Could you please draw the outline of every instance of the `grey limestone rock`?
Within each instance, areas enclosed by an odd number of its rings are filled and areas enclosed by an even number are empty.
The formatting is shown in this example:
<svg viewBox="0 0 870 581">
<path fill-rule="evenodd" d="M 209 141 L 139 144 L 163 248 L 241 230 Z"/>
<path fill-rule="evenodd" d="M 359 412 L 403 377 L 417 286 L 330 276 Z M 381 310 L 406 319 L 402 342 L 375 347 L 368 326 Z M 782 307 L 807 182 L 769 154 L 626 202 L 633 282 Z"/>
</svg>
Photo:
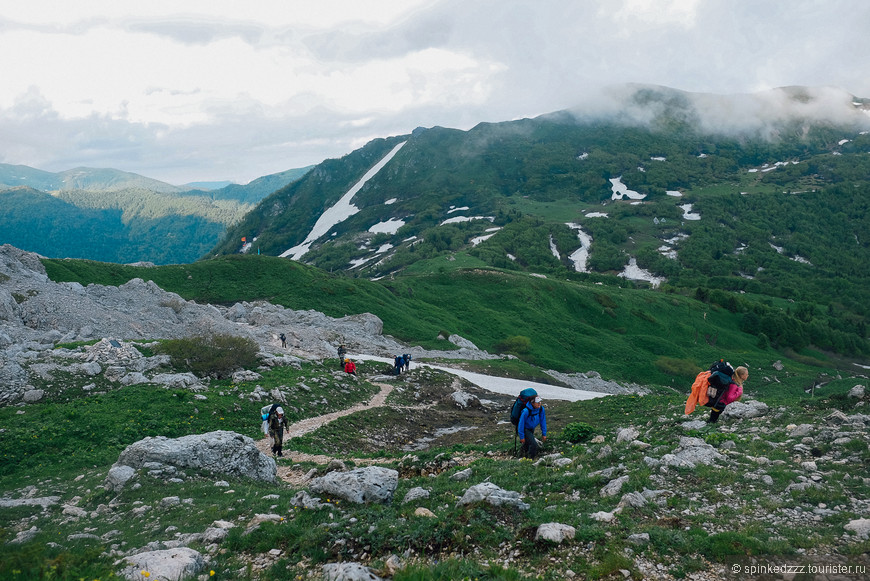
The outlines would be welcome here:
<svg viewBox="0 0 870 581">
<path fill-rule="evenodd" d="M 854 533 L 861 539 L 867 540 L 866 539 L 870 538 L 870 519 L 858 519 L 852 520 L 844 526 L 845 529 Z"/>
<path fill-rule="evenodd" d="M 133 467 L 124 465 L 115 465 L 110 469 L 104 484 L 112 491 L 120 491 L 126 484 L 130 480 L 135 476 L 136 471 Z"/>
<path fill-rule="evenodd" d="M 559 523 L 544 523 L 539 526 L 536 532 L 535 540 L 545 540 L 557 543 L 561 543 L 567 540 L 573 540 L 576 534 L 576 529 L 572 526 Z"/>
<path fill-rule="evenodd" d="M 459 471 L 450 476 L 450 480 L 457 481 L 465 481 L 469 479 L 473 475 L 473 471 L 470 467 Z"/>
<path fill-rule="evenodd" d="M 150 577 L 164 581 L 184 581 L 197 575 L 205 568 L 205 561 L 200 553 L 187 547 L 181 547 L 172 549 L 149 551 L 126 557 L 115 564 L 124 567 L 118 572 L 121 577 L 129 581 L 141 581 L 142 577 L 141 571 L 149 571 Z"/>
<path fill-rule="evenodd" d="M 746 419 L 764 416 L 770 410 L 766 403 L 756 400 L 751 400 L 744 402 L 733 402 L 726 407 L 722 414 L 722 418 Z"/>
<path fill-rule="evenodd" d="M 712 446 L 708 444 L 699 438 L 687 437 L 681 437 L 679 447 L 669 454 L 665 454 L 661 459 L 662 463 L 668 466 L 689 468 L 693 468 L 700 464 L 704 464 L 708 465 L 718 461 L 722 461 L 726 458 Z"/>
<path fill-rule="evenodd" d="M 33 389 L 25 392 L 23 396 L 23 401 L 26 403 L 34 403 L 39 401 L 45 396 L 45 391 L 40 389 Z"/>
<path fill-rule="evenodd" d="M 390 503 L 398 484 L 398 471 L 373 465 L 369 467 L 359 468 L 346 472 L 331 472 L 322 477 L 313 479 L 309 487 L 314 494 L 326 494 L 360 504 L 372 502 L 385 503 Z"/>
<path fill-rule="evenodd" d="M 414 502 L 418 500 L 427 499 L 430 497 L 430 492 L 422 487 L 416 487 L 409 490 L 406 494 L 401 504 L 406 504 L 410 502 Z"/>
<path fill-rule="evenodd" d="M 260 452 L 251 438 L 229 431 L 216 431 L 207 433 L 187 436 L 174 439 L 162 437 L 149 437 L 128 446 L 121 454 L 115 466 L 129 466 L 136 469 L 141 468 L 146 462 L 156 462 L 173 466 L 177 468 L 199 470 L 215 474 L 222 474 L 271 482 L 275 482 L 277 470 L 275 461 Z"/>
<path fill-rule="evenodd" d="M 494 506 L 514 506 L 521 510 L 528 510 L 531 506 L 523 502 L 519 492 L 505 490 L 490 482 L 484 482 L 467 489 L 457 504 L 464 505 L 480 502 L 486 502 Z"/>
<path fill-rule="evenodd" d="M 629 479 L 629 475 L 624 475 L 611 481 L 600 490 L 600 495 L 604 497 L 610 497 L 615 496 L 620 493 L 623 486 Z"/>
<path fill-rule="evenodd" d="M 359 563 L 351 562 L 343 562 L 341 563 L 331 563 L 323 565 L 322 570 L 324 581 L 381 581 L 381 577 L 374 574 L 371 569 Z"/>
</svg>

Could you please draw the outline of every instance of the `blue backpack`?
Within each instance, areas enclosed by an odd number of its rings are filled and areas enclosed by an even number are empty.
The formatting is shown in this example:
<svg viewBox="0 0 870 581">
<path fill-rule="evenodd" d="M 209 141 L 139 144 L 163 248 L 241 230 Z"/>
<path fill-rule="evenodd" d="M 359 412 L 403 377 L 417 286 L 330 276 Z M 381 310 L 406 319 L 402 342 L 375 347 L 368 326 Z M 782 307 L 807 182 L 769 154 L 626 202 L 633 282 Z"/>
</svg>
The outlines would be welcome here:
<svg viewBox="0 0 870 581">
<path fill-rule="evenodd" d="M 521 391 L 511 408 L 510 417 L 511 423 L 517 427 L 523 410 L 528 402 L 533 400 L 538 394 L 533 388 L 528 388 Z"/>
</svg>

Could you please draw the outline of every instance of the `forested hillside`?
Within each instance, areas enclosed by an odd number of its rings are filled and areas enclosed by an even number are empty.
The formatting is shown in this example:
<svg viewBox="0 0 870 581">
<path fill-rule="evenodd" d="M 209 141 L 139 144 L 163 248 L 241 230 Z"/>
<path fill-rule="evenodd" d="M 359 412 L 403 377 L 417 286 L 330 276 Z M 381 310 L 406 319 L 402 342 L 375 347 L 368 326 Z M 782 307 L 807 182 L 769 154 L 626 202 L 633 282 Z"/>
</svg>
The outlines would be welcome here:
<svg viewBox="0 0 870 581">
<path fill-rule="evenodd" d="M 145 261 L 160 264 L 193 262 L 205 254 L 220 238 L 228 226 L 238 221 L 259 201 L 270 193 L 305 174 L 309 168 L 297 169 L 261 177 L 246 185 L 232 185 L 213 191 L 194 190 L 183 193 L 182 188 L 119 170 L 82 168 L 56 174 L 25 167 L 0 164 L 0 243 L 6 243 L 50 257 L 77 258 L 124 263 Z"/>
</svg>

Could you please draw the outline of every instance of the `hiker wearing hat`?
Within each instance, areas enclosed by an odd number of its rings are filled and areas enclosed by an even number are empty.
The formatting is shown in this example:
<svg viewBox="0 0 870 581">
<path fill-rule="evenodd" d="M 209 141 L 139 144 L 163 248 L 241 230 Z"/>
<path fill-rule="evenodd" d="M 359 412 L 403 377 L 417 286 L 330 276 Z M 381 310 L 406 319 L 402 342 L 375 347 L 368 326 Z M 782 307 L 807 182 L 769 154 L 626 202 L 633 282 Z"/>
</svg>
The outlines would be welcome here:
<svg viewBox="0 0 870 581">
<path fill-rule="evenodd" d="M 539 451 L 539 445 L 534 435 L 536 427 L 540 425 L 542 436 L 542 442 L 545 442 L 547 438 L 547 430 L 545 410 L 542 406 L 542 398 L 537 396 L 527 403 L 521 414 L 517 427 L 517 431 L 522 447 L 522 451 L 528 458 L 535 458 Z"/>
<path fill-rule="evenodd" d="M 285 431 L 288 431 L 288 424 L 284 415 L 284 411 L 282 407 L 278 407 L 269 419 L 269 435 L 272 440 L 272 452 L 274 456 L 282 457 L 283 436 Z"/>
</svg>

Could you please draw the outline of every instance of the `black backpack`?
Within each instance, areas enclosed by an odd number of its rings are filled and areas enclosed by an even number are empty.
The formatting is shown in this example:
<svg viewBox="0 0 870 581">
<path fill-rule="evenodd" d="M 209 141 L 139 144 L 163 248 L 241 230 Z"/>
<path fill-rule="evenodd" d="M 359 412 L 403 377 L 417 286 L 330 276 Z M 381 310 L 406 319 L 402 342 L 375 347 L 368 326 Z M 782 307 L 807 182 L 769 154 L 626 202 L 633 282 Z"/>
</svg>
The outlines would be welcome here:
<svg viewBox="0 0 870 581">
<path fill-rule="evenodd" d="M 734 374 L 734 370 L 730 363 L 726 362 L 723 360 L 719 360 L 710 367 L 710 372 L 711 374 L 709 380 L 711 384 L 718 389 L 727 387 L 730 383 Z"/>
<path fill-rule="evenodd" d="M 532 388 L 528 388 L 521 391 L 511 408 L 510 417 L 511 423 L 517 427 L 523 410 L 528 402 L 533 400 L 539 394 Z"/>
<path fill-rule="evenodd" d="M 709 385 L 708 392 L 709 401 L 706 405 L 713 407 L 717 403 L 730 384 L 734 374 L 734 370 L 730 363 L 720 359 L 710 367 Z"/>
</svg>

